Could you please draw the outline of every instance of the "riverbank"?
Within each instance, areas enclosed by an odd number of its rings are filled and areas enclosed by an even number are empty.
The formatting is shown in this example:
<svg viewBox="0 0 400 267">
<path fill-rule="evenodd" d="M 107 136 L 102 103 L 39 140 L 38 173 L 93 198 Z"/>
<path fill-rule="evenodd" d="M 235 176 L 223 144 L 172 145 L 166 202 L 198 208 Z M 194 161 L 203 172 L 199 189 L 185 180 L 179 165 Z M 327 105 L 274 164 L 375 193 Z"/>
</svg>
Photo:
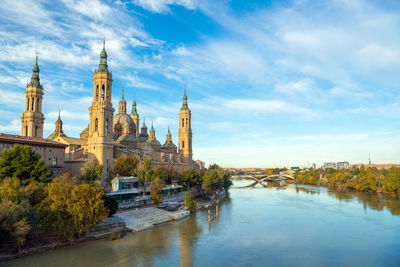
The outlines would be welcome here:
<svg viewBox="0 0 400 267">
<path fill-rule="evenodd" d="M 125 225 L 125 223 L 120 218 L 112 216 L 108 218 L 103 222 L 93 227 L 91 231 L 83 234 L 80 237 L 69 240 L 62 239 L 56 236 L 53 236 L 41 234 L 34 234 L 28 238 L 28 242 L 24 248 L 16 252 L 15 245 L 11 242 L 5 243 L 0 248 L 0 262 L 19 258 L 57 248 L 68 246 L 72 246 L 80 243 L 102 239 L 109 238 L 114 234 L 121 236 L 130 231 Z"/>
<path fill-rule="evenodd" d="M 25 247 L 19 251 L 15 251 L 15 245 L 10 242 L 2 245 L 0 248 L 0 262 L 7 261 L 31 255 L 58 248 L 69 246 L 73 246 L 81 243 L 103 239 L 111 239 L 114 234 L 122 238 L 126 232 L 138 232 L 150 229 L 157 225 L 174 221 L 181 217 L 181 211 L 172 212 L 157 208 L 154 204 L 137 209 L 121 210 L 101 223 L 93 227 L 91 231 L 83 234 L 78 238 L 75 238 L 71 240 L 65 240 L 58 237 L 40 234 L 31 235 Z M 196 199 L 197 205 L 197 209 L 207 208 L 215 204 L 218 199 L 206 200 L 198 198 Z"/>
</svg>

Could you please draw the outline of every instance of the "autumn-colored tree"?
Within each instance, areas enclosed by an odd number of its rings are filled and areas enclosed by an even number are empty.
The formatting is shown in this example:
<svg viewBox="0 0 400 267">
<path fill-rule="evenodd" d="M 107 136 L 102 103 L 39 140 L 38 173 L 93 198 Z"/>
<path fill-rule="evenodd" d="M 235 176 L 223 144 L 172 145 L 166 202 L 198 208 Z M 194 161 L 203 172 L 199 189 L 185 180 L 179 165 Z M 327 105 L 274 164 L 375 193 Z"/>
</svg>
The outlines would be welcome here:
<svg viewBox="0 0 400 267">
<path fill-rule="evenodd" d="M 163 197 L 159 194 L 162 192 L 163 184 L 162 180 L 158 177 L 154 178 L 156 179 L 153 179 L 150 185 L 151 195 L 152 200 L 157 204 L 162 202 Z"/>
<path fill-rule="evenodd" d="M 82 167 L 81 174 L 80 178 L 78 179 L 82 182 L 93 182 L 101 179 L 101 178 L 103 167 L 95 157 L 94 159 L 86 163 L 86 164 L 83 169 Z"/>
<path fill-rule="evenodd" d="M 45 163 L 41 158 L 40 154 L 33 151 L 31 146 L 27 146 L 15 145 L 14 147 L 8 150 L 5 148 L 0 156 L 0 180 L 4 179 L 7 177 L 14 177 L 20 179 L 22 185 L 26 185 L 33 181 L 44 182 L 48 182 L 53 174 L 53 172 Z"/>
<path fill-rule="evenodd" d="M 24 190 L 19 179 L 17 178 L 6 178 L 0 182 L 0 243 L 10 240 L 10 239 L 15 241 L 18 249 L 20 249 L 25 245 L 26 237 L 32 227 L 31 222 L 35 222 L 35 213 L 27 198 Z"/>
<path fill-rule="evenodd" d="M 115 177 L 117 175 L 126 176 L 136 176 L 139 163 L 139 160 L 135 157 L 122 157 L 115 160 L 113 168 L 112 173 Z"/>
<path fill-rule="evenodd" d="M 400 168 L 397 168 L 393 167 L 388 170 L 387 175 L 383 180 L 382 183 L 384 189 L 388 191 L 392 191 L 395 192 L 397 198 L 399 197 L 400 185 Z"/>
<path fill-rule="evenodd" d="M 95 224 L 108 217 L 109 210 L 105 208 L 103 199 L 104 191 L 103 187 L 97 187 L 92 184 L 78 184 L 67 174 L 54 179 L 53 183 L 48 184 L 45 188 L 45 197 L 39 206 L 41 217 L 41 225 L 47 232 L 59 235 L 65 238 L 70 239 L 90 229 Z"/>
</svg>

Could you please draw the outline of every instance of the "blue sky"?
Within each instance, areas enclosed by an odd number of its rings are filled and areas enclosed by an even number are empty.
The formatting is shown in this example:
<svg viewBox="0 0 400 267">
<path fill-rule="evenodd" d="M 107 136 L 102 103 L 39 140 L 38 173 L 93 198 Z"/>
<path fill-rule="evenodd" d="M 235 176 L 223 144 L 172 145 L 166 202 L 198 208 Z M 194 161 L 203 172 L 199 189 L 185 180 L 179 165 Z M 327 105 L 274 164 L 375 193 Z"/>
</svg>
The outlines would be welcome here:
<svg viewBox="0 0 400 267">
<path fill-rule="evenodd" d="M 129 108 L 135 93 L 141 120 L 145 115 L 148 126 L 153 120 L 157 139 L 164 143 L 168 125 L 177 144 L 178 114 L 182 99 L 183 87 L 187 89 L 192 116 L 194 158 L 228 167 L 266 167 L 320 164 L 327 161 L 349 161 L 353 163 L 367 163 L 369 153 L 374 163 L 399 163 L 400 139 L 400 2 L 394 1 L 335 0 L 327 1 L 272 1 L 145 0 L 115 1 L 85 0 L 41 1 L 3 0 L 0 8 L 0 132 L 20 134 L 20 117 L 24 109 L 25 87 L 30 78 L 36 51 L 39 55 L 40 76 L 45 89 L 44 106 L 46 136 L 52 132 L 60 108 L 66 135 L 78 137 L 88 123 L 88 108 L 91 102 L 93 70 L 97 67 L 103 39 L 105 36 L 110 68 L 113 74 L 113 103 L 116 108 L 123 87 Z"/>
</svg>

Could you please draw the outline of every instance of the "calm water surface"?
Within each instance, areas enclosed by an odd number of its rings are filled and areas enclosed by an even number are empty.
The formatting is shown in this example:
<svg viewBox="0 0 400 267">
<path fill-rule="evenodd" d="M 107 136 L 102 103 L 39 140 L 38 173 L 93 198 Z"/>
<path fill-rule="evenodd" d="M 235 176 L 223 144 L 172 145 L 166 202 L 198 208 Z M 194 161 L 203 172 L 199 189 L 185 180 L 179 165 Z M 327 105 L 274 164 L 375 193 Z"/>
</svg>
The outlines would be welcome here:
<svg viewBox="0 0 400 267">
<path fill-rule="evenodd" d="M 400 266 L 400 202 L 388 197 L 379 197 L 374 194 L 358 194 L 351 192 L 344 193 L 317 187 L 297 186 L 290 186 L 286 188 L 263 188 L 231 189 L 230 199 L 219 206 L 219 216 L 216 217 L 215 207 L 211 210 L 212 218 L 210 225 L 207 220 L 208 215 L 207 211 L 201 211 L 182 221 L 159 226 L 147 231 L 129 234 L 119 241 L 102 240 L 54 250 L 4 263 L 8 266 L 152 266 Z M 248 184 L 248 181 L 235 181 L 235 186 Z"/>
</svg>

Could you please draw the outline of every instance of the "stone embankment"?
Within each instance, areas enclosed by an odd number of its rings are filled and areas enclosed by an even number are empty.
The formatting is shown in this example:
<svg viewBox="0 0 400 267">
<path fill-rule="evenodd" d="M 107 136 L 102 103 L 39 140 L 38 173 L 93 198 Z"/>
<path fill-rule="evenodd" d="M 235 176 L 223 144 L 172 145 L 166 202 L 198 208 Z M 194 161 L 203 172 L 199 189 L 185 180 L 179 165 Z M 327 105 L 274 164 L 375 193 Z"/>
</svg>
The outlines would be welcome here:
<svg viewBox="0 0 400 267">
<path fill-rule="evenodd" d="M 152 228 L 156 225 L 176 220 L 175 214 L 179 213 L 180 211 L 175 212 L 171 212 L 157 208 L 153 207 L 144 208 L 143 209 L 124 212 L 118 213 L 114 215 L 122 219 L 124 222 L 127 228 L 131 230 L 136 232 L 141 231 Z"/>
</svg>

